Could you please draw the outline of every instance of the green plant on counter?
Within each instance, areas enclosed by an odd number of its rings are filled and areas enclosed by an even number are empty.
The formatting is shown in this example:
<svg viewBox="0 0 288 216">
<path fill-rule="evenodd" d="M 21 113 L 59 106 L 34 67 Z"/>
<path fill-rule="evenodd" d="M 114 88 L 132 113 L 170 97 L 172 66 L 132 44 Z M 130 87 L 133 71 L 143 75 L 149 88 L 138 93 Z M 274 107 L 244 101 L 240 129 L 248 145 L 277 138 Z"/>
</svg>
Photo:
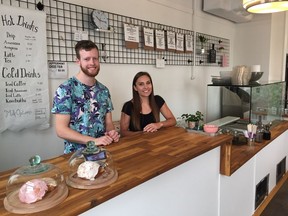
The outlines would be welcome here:
<svg viewBox="0 0 288 216">
<path fill-rule="evenodd" d="M 203 124 L 202 125 L 201 122 L 203 123 L 204 118 L 204 115 L 199 111 L 198 111 L 194 114 L 182 114 L 181 116 L 187 123 L 188 128 L 196 130 L 202 130 L 203 128 Z"/>
<path fill-rule="evenodd" d="M 185 119 L 186 122 L 196 122 L 203 121 L 204 119 L 204 115 L 199 111 L 198 111 L 194 114 L 183 114 L 180 116 L 184 119 Z"/>
</svg>

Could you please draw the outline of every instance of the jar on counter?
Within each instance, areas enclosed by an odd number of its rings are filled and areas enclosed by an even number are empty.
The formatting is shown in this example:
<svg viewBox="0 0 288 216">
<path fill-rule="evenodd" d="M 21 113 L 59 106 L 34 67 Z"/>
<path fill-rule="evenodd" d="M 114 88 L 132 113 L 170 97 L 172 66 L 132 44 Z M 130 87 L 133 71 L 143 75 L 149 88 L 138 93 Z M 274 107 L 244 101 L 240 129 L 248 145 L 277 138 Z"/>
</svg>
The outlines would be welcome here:
<svg viewBox="0 0 288 216">
<path fill-rule="evenodd" d="M 262 143 L 263 139 L 263 130 L 261 129 L 257 129 L 256 133 L 255 142 L 260 143 Z"/>
</svg>

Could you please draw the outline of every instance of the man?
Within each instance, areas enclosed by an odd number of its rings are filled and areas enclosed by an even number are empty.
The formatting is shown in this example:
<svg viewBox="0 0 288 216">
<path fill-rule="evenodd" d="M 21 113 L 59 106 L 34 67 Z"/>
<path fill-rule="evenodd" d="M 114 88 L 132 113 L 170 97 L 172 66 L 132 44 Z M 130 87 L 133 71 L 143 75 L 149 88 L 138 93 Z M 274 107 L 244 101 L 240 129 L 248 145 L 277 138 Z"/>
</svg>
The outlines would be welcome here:
<svg viewBox="0 0 288 216">
<path fill-rule="evenodd" d="M 76 57 L 76 63 L 80 66 L 80 70 L 76 76 L 70 78 L 65 82 L 59 86 L 53 100 L 53 106 L 51 111 L 55 116 L 55 122 L 56 132 L 59 137 L 64 139 L 64 153 L 66 154 L 75 151 L 80 148 L 85 148 L 87 141 L 94 141 L 96 145 L 108 145 L 119 140 L 119 135 L 115 130 L 112 120 L 112 114 L 113 106 L 108 88 L 95 79 L 100 70 L 99 55 L 99 50 L 95 43 L 89 40 L 78 41 L 75 47 Z"/>
</svg>

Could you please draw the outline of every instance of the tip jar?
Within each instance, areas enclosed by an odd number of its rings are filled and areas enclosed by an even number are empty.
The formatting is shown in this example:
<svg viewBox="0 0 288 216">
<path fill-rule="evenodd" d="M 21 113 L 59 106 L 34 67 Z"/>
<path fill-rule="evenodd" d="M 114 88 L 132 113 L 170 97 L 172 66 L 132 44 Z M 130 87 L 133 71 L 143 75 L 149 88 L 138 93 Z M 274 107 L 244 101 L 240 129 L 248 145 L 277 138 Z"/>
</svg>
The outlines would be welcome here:
<svg viewBox="0 0 288 216">
<path fill-rule="evenodd" d="M 53 207 L 65 200 L 68 195 L 68 190 L 63 173 L 60 169 L 55 166 L 51 164 L 41 163 L 41 158 L 37 154 L 29 159 L 30 165 L 21 167 L 14 172 L 12 174 L 8 180 L 6 187 L 6 196 L 4 200 L 4 206 L 6 210 L 13 213 L 24 214 L 39 212 Z"/>
<path fill-rule="evenodd" d="M 85 149 L 81 149 L 77 151 L 73 154 L 69 160 L 69 173 L 66 180 L 67 184 L 72 187 L 80 189 L 94 189 L 103 187 L 111 184 L 116 181 L 118 177 L 118 173 L 114 165 L 113 159 L 111 154 L 105 149 L 101 147 L 95 145 L 94 141 L 89 141 Z"/>
</svg>

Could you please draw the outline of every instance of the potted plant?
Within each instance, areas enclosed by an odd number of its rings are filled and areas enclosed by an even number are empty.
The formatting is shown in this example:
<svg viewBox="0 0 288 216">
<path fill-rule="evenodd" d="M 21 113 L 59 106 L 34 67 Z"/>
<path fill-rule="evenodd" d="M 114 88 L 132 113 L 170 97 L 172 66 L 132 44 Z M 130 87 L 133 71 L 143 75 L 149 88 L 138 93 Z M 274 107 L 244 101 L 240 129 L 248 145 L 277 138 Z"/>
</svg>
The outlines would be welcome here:
<svg viewBox="0 0 288 216">
<path fill-rule="evenodd" d="M 207 38 L 203 35 L 199 35 L 198 38 L 201 44 L 201 54 L 204 54 L 205 52 L 204 45 L 208 40 L 208 38 Z"/>
<path fill-rule="evenodd" d="M 198 111 L 194 114 L 182 114 L 181 117 L 187 122 L 188 126 L 188 128 L 193 129 L 195 129 L 199 130 L 201 126 L 199 123 L 199 122 L 204 120 L 204 115 L 199 111 Z"/>
</svg>

